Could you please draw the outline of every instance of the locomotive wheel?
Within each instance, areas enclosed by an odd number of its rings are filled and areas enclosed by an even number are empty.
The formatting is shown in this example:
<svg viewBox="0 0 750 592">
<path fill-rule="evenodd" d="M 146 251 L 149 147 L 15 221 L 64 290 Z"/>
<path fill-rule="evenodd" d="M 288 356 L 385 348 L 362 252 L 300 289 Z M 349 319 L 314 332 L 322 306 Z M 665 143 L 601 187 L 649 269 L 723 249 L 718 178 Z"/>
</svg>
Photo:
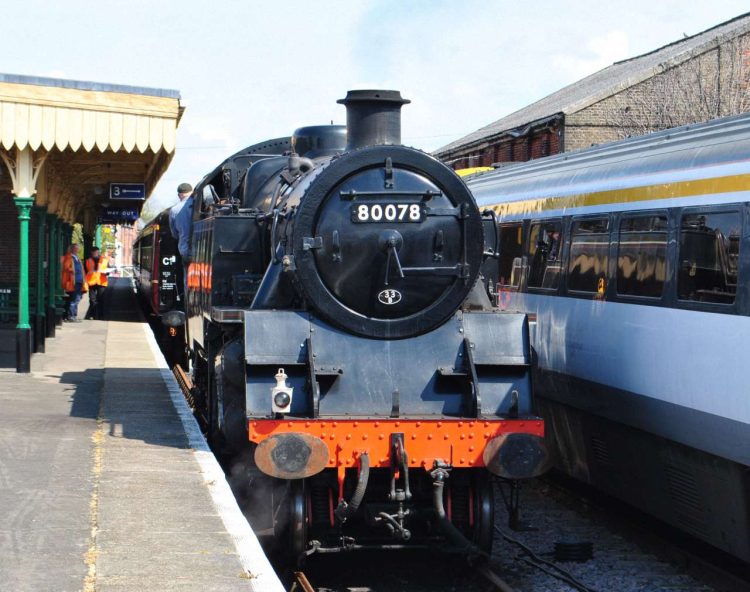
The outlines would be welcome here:
<svg viewBox="0 0 750 592">
<path fill-rule="evenodd" d="M 221 375 L 220 364 L 215 364 L 211 377 L 209 388 L 209 393 L 207 405 L 208 409 L 207 417 L 208 427 L 208 439 L 215 454 L 219 454 L 223 453 L 224 445 L 224 438 L 219 423 L 219 418 L 222 411 L 219 400 L 221 385 L 220 386 Z"/>
<path fill-rule="evenodd" d="M 487 553 L 491 553 L 493 539 L 494 525 L 494 495 L 491 478 L 486 472 L 482 471 L 475 474 L 472 479 L 474 495 L 474 517 L 473 542 L 483 551 Z"/>
<path fill-rule="evenodd" d="M 220 355 L 215 358 L 214 367 L 214 379 L 212 384 L 210 436 L 221 448 L 221 452 L 226 456 L 233 456 L 243 452 L 249 445 L 246 422 L 243 383 L 231 382 L 231 368 L 229 372 L 225 368 L 226 359 L 225 355 Z"/>
<path fill-rule="evenodd" d="M 292 559 L 299 564 L 303 563 L 304 559 L 304 553 L 307 549 L 308 535 L 308 509 L 307 488 L 304 480 L 297 480 L 289 482 L 289 545 Z"/>
<path fill-rule="evenodd" d="M 493 536 L 494 512 L 494 499 L 491 479 L 483 472 L 471 471 L 472 475 L 462 471 L 451 476 L 450 485 L 451 504 L 452 514 L 451 520 L 454 525 L 458 529 L 481 550 L 488 553 L 491 551 Z"/>
<path fill-rule="evenodd" d="M 195 349 L 192 358 L 192 373 L 194 388 L 193 395 L 197 418 L 202 430 L 207 434 L 209 429 L 209 413 L 208 406 L 210 386 L 208 376 L 209 372 L 207 360 Z"/>
</svg>

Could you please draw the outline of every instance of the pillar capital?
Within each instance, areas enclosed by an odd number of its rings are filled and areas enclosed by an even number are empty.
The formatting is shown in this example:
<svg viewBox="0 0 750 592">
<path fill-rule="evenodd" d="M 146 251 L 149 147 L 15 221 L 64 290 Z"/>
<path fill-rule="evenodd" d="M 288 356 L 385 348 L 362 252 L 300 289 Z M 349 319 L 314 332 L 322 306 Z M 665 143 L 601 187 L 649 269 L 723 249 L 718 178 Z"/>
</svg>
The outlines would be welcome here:
<svg viewBox="0 0 750 592">
<path fill-rule="evenodd" d="M 34 197 L 21 197 L 17 196 L 13 198 L 18 211 L 18 216 L 19 220 L 30 220 L 30 214 L 34 201 Z"/>
<path fill-rule="evenodd" d="M 44 152 L 35 154 L 28 146 L 22 149 L 16 148 L 15 153 L 7 153 L 0 150 L 0 157 L 5 163 L 8 169 L 13 187 L 13 192 L 16 196 L 23 197 L 32 197 L 36 192 L 36 185 L 39 174 L 46 159 L 48 154 Z"/>
</svg>

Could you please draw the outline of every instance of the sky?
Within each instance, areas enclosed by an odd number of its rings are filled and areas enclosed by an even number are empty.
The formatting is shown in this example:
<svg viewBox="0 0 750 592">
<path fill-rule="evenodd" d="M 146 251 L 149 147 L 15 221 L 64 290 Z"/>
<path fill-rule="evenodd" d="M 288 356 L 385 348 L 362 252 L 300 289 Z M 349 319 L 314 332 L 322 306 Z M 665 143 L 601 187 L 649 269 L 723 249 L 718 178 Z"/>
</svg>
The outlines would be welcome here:
<svg viewBox="0 0 750 592">
<path fill-rule="evenodd" d="M 619 60 L 635 56 L 711 27 L 750 10 L 747 0 L 633 0 L 627 1 L 553 0 L 359 0 L 273 1 L 181 0 L 80 1 L 3 0 L 0 6 L 3 33 L 0 72 L 179 90 L 185 113 L 178 129 L 175 159 L 152 194 L 159 209 L 175 200 L 176 186 L 184 181 L 194 184 L 228 156 L 246 146 L 270 138 L 291 135 L 294 129 L 305 125 L 345 123 L 345 108 L 335 103 L 350 89 L 377 88 L 398 90 L 413 102 L 402 109 L 402 143 L 430 152 Z"/>
</svg>

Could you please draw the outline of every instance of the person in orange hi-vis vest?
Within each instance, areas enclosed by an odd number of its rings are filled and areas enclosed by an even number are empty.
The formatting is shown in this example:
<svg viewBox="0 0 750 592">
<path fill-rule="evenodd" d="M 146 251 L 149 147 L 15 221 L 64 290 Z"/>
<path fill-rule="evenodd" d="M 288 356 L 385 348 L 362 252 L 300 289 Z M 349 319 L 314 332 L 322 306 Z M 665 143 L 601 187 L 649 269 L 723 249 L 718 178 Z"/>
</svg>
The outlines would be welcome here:
<svg viewBox="0 0 750 592">
<path fill-rule="evenodd" d="M 72 322 L 79 322 L 78 315 L 78 303 L 80 302 L 82 293 L 88 289 L 85 281 L 83 265 L 78 256 L 80 246 L 74 243 L 68 247 L 66 254 L 61 259 L 62 288 L 66 292 L 67 296 L 65 301 L 64 320 Z"/>
<path fill-rule="evenodd" d="M 108 284 L 108 257 L 100 255 L 100 251 L 97 247 L 91 248 L 91 256 L 85 261 L 86 277 L 86 283 L 88 287 L 89 297 L 89 307 L 85 319 L 101 319 L 103 316 L 103 294 Z"/>
</svg>

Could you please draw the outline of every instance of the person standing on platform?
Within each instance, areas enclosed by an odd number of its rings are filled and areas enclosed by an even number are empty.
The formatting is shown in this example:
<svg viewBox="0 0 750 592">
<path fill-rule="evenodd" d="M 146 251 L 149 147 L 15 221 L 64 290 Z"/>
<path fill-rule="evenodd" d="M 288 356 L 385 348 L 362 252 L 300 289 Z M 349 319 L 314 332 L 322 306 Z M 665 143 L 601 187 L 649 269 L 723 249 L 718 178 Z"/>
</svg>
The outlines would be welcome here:
<svg viewBox="0 0 750 592">
<path fill-rule="evenodd" d="M 99 320 L 103 318 L 103 295 L 108 283 L 108 261 L 106 256 L 100 256 L 100 250 L 95 246 L 91 251 L 91 256 L 85 262 L 86 275 L 85 279 L 88 287 L 89 299 L 89 307 L 85 317 L 87 319 L 95 319 Z"/>
<path fill-rule="evenodd" d="M 78 256 L 79 248 L 78 244 L 74 243 L 70 245 L 66 254 L 62 259 L 62 286 L 68 297 L 66 301 L 64 316 L 64 320 L 71 322 L 81 322 L 78 318 L 78 305 L 81 299 L 82 294 L 87 288 L 84 276 L 83 266 Z"/>
<path fill-rule="evenodd" d="M 170 231 L 172 235 L 178 242 L 178 250 L 182 260 L 183 270 L 183 302 L 187 294 L 188 274 L 188 268 L 191 261 L 191 253 L 190 236 L 192 228 L 193 192 L 192 186 L 188 183 L 182 183 L 178 186 L 177 191 L 180 202 L 170 209 Z"/>
</svg>

